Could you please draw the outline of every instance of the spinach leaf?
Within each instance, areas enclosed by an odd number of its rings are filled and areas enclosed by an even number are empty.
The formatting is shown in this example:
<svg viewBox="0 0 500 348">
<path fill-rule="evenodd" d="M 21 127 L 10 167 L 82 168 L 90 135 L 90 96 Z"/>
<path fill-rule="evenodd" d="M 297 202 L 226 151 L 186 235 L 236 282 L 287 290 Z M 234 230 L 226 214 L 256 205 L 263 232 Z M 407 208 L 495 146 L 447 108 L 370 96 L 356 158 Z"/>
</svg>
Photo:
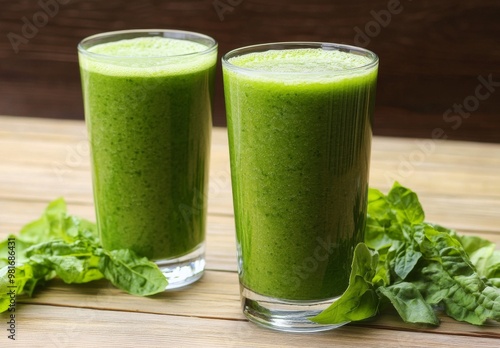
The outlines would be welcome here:
<svg viewBox="0 0 500 348">
<path fill-rule="evenodd" d="M 396 216 L 398 221 L 403 224 L 418 224 L 424 222 L 425 214 L 416 194 L 412 191 L 396 183 L 395 183 L 387 196 L 387 200 L 396 212 Z"/>
<path fill-rule="evenodd" d="M 47 204 L 48 205 L 40 218 L 25 225 L 21 230 L 17 239 L 30 244 L 35 244 L 59 238 L 63 238 L 65 229 L 64 220 L 66 216 L 66 204 L 63 198 L 59 198 Z"/>
<path fill-rule="evenodd" d="M 100 257 L 95 254 L 95 247 L 81 240 L 71 243 L 67 243 L 60 240 L 55 240 L 49 242 L 38 244 L 28 249 L 27 254 L 31 264 L 38 264 L 54 271 L 57 276 L 67 283 L 84 283 L 103 278 L 103 274 L 99 270 L 99 265 Z"/>
<path fill-rule="evenodd" d="M 106 278 L 112 282 L 115 286 L 131 294 L 145 296 L 152 295 L 159 292 L 164 291 L 168 283 L 165 277 L 158 268 L 156 264 L 150 261 L 146 258 L 139 258 L 133 251 L 126 249 L 108 251 L 102 250 L 100 253 L 99 268 Z"/>
<path fill-rule="evenodd" d="M 17 236 L 10 234 L 9 239 L 0 242 L 0 312 L 8 311 L 12 292 L 15 296 L 24 294 L 31 296 L 38 285 L 47 281 L 57 276 L 67 283 L 85 283 L 105 277 L 121 289 L 132 294 L 147 296 L 165 290 L 167 280 L 156 265 L 128 250 L 104 251 L 100 245 L 95 223 L 67 214 L 65 201 L 60 197 L 49 204 L 39 219 L 25 225 Z M 15 262 L 12 254 L 15 250 Z"/>
<path fill-rule="evenodd" d="M 459 239 L 465 251 L 469 256 L 471 262 L 475 267 L 480 276 L 488 278 L 500 278 L 500 250 L 495 250 L 496 247 L 494 243 L 476 236 L 459 236 Z"/>
<path fill-rule="evenodd" d="M 372 250 L 374 263 L 369 267 L 360 268 L 358 264 L 365 264 L 369 250 L 355 253 L 349 286 L 345 293 L 334 304 L 311 320 L 323 323 L 338 323 L 363 319 L 375 314 L 382 302 L 389 301 L 394 307 L 405 322 L 438 325 L 439 321 L 434 312 L 433 307 L 443 308 L 446 314 L 455 319 L 477 325 L 483 325 L 488 319 L 500 321 L 500 252 L 493 243 L 478 237 L 460 236 L 453 230 L 425 221 L 425 214 L 416 194 L 409 189 L 395 183 L 387 195 L 375 189 L 369 189 L 368 200 L 367 220 L 365 232 L 365 247 Z M 377 296 L 372 296 L 373 290 Z M 367 275 L 374 275 L 371 279 Z"/>
<path fill-rule="evenodd" d="M 322 324 L 339 324 L 366 319 L 373 316 L 377 313 L 378 305 L 378 299 L 373 285 L 371 281 L 374 277 L 378 261 L 378 256 L 376 252 L 371 252 L 364 243 L 359 243 L 354 252 L 354 256 L 348 288 L 333 304 L 315 317 L 309 319 L 315 322 Z"/>
<path fill-rule="evenodd" d="M 439 321 L 432 307 L 424 299 L 418 289 L 413 283 L 407 282 L 401 282 L 387 287 L 383 286 L 377 288 L 377 292 L 380 297 L 385 297 L 389 300 L 403 320 L 408 323 L 420 323 L 432 325 L 439 325 Z"/>
<path fill-rule="evenodd" d="M 23 264 L 27 259 L 25 255 L 25 251 L 33 244 L 22 240 L 19 240 L 16 236 L 11 234 L 5 240 L 0 242 L 0 268 L 1 268 L 10 264 L 9 259 L 9 251 L 14 251 L 15 255 L 15 262 L 19 264 Z M 15 245 L 15 247 L 12 246 Z"/>
<path fill-rule="evenodd" d="M 422 244 L 422 250 L 427 255 L 428 263 L 422 269 L 420 275 L 423 283 L 427 285 L 424 290 L 427 301 L 432 304 L 443 304 L 446 312 L 449 316 L 457 320 L 464 321 L 477 325 L 481 325 L 489 319 L 500 320 L 500 287 L 490 286 L 488 281 L 477 272 L 467 253 L 458 239 L 454 238 L 452 234 L 436 230 L 431 226 L 426 226 L 425 233 L 427 242 Z"/>
<path fill-rule="evenodd" d="M 419 260 L 422 256 L 421 252 L 415 249 L 414 243 L 401 243 L 396 253 L 396 257 L 394 260 L 394 272 L 400 279 L 404 280 L 413 270 Z"/>
<path fill-rule="evenodd" d="M 15 300 L 18 295 L 23 293 L 31 296 L 36 286 L 40 283 L 42 283 L 46 280 L 53 278 L 52 271 L 43 266 L 39 265 L 31 265 L 28 263 L 10 269 L 7 265 L 0 270 L 0 312 L 3 312 L 9 309 L 11 302 Z"/>
</svg>

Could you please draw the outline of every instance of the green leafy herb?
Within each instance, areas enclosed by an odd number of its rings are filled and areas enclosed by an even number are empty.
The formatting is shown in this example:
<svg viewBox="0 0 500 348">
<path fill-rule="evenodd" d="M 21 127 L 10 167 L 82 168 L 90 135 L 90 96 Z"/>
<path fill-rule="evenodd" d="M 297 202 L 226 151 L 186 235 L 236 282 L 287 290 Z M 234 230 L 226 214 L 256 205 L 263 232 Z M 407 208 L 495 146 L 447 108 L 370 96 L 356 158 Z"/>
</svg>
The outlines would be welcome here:
<svg viewBox="0 0 500 348">
<path fill-rule="evenodd" d="M 132 294 L 145 296 L 155 294 L 164 290 L 167 285 L 166 277 L 160 272 L 158 272 L 158 267 L 146 258 L 140 258 L 131 251 L 126 249 L 106 251 L 103 250 L 99 261 L 99 269 L 104 273 L 105 277 L 111 281 L 115 286 Z"/>
<path fill-rule="evenodd" d="M 458 237 L 466 252 L 470 258 L 470 262 L 475 266 L 478 273 L 481 277 L 487 278 L 489 283 L 498 287 L 500 287 L 500 250 L 495 250 L 495 244 L 476 236 L 460 236 Z"/>
<path fill-rule="evenodd" d="M 382 303 L 389 301 L 405 322 L 440 325 L 434 308 L 442 308 L 447 315 L 457 320 L 481 326 L 488 320 L 500 321 L 500 252 L 493 243 L 478 237 L 458 236 L 455 231 L 425 221 L 424 212 L 416 194 L 407 188 L 396 183 L 386 196 L 376 189 L 370 189 L 368 199 L 368 214 L 365 235 L 365 242 L 357 246 L 353 261 L 349 286 L 342 296 L 329 307 L 311 320 L 323 324 L 334 324 L 365 319 L 377 314 Z"/>
<path fill-rule="evenodd" d="M 434 325 L 438 325 L 439 321 L 432 307 L 425 300 L 415 285 L 409 282 L 401 282 L 386 287 L 382 286 L 377 288 L 378 297 L 385 297 L 390 301 L 401 317 L 405 322 L 418 323 L 426 323 Z"/>
<path fill-rule="evenodd" d="M 67 283 L 84 283 L 103 278 L 109 279 L 114 285 L 123 290 L 134 295 L 147 296 L 163 291 L 167 285 L 166 279 L 155 263 L 140 257 L 130 250 L 122 250 L 108 251 L 103 249 L 100 244 L 95 225 L 89 221 L 67 214 L 65 201 L 60 198 L 50 203 L 40 218 L 24 226 L 17 236 L 11 235 L 4 241 L 0 242 L 0 312 L 7 311 L 11 303 L 11 299 L 18 295 L 25 294 L 31 297 L 36 287 L 57 276 Z"/>
<path fill-rule="evenodd" d="M 313 319 L 316 323 L 333 323 L 338 324 L 346 322 L 366 319 L 376 314 L 378 306 L 378 299 L 372 281 L 374 277 L 378 261 L 378 255 L 370 251 L 363 243 L 356 246 L 354 260 L 350 277 L 349 285 L 343 296 L 332 304 L 332 305 Z"/>
</svg>

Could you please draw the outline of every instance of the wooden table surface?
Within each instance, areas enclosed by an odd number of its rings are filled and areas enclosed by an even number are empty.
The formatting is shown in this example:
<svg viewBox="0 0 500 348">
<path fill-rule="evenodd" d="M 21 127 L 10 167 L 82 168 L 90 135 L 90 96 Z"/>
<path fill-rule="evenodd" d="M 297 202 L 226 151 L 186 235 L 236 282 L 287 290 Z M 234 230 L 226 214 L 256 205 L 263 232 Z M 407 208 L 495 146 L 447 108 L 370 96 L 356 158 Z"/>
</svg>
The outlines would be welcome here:
<svg viewBox="0 0 500 348">
<path fill-rule="evenodd" d="M 182 290 L 167 292 L 146 298 L 132 296 L 115 289 L 104 280 L 82 285 L 67 285 L 55 279 L 31 298 L 19 297 L 16 312 L 16 343 L 7 338 L 7 313 L 0 316 L 0 347 L 9 347 L 14 343 L 24 347 L 208 347 L 429 347 L 500 347 L 500 323 L 493 322 L 481 327 L 460 323 L 443 316 L 438 328 L 404 324 L 394 313 L 387 313 L 371 321 L 347 325 L 332 331 L 310 334 L 295 334 L 276 332 L 249 323 L 241 313 L 238 284 L 226 130 L 217 127 L 213 133 L 210 179 L 209 209 L 207 239 L 207 271 L 200 281 Z M 500 144 L 374 137 L 370 185 L 386 192 L 395 180 L 417 192 L 424 206 L 427 220 L 456 229 L 459 233 L 479 235 L 500 244 Z M 70 213 L 94 220 L 88 150 L 84 122 L 1 116 L 0 121 L 0 238 L 5 238 L 8 233 L 17 233 L 22 225 L 37 218 L 49 201 L 61 196 L 66 199 Z"/>
</svg>

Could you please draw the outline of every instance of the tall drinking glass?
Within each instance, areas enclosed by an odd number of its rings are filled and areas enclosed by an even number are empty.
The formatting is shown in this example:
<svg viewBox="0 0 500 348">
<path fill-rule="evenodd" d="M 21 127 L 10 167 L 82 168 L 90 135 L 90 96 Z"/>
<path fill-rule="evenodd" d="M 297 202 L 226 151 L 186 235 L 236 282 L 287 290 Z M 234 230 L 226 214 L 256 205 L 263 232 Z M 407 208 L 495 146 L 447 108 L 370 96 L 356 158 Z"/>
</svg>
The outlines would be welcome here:
<svg viewBox="0 0 500 348">
<path fill-rule="evenodd" d="M 317 314 L 338 298 L 347 289 L 354 248 L 364 237 L 372 130 L 371 121 L 373 111 L 378 64 L 378 57 L 372 52 L 352 46 L 324 43 L 306 43 L 293 42 L 256 45 L 237 49 L 226 54 L 223 58 L 224 87 L 227 113 L 232 183 L 237 242 L 239 274 L 243 311 L 250 320 L 271 328 L 288 331 L 316 331 L 329 329 L 336 326 L 315 324 L 307 318 Z"/>
<path fill-rule="evenodd" d="M 216 64 L 217 44 L 212 38 L 198 33 L 172 30 L 132 30 L 104 33 L 86 38 L 78 46 L 85 114 L 91 150 L 94 199 L 98 230 L 105 249 L 131 249 L 140 255 L 156 261 L 169 282 L 167 289 L 180 287 L 192 283 L 202 276 L 204 269 L 204 248 L 209 154 L 212 118 L 211 112 L 214 68 Z"/>
</svg>

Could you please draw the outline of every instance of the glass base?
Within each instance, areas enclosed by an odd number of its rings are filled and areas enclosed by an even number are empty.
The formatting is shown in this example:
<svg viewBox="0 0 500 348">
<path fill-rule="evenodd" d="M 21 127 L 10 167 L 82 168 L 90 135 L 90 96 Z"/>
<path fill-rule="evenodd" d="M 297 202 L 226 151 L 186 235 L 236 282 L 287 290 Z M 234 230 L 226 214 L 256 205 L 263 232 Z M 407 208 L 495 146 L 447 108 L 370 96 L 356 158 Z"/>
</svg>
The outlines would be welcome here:
<svg viewBox="0 0 500 348">
<path fill-rule="evenodd" d="M 244 315 L 251 321 L 259 325 L 276 330 L 290 332 L 314 332 L 330 330 L 341 326 L 348 323 L 327 325 L 323 324 L 319 324 L 311 321 L 308 318 L 315 316 L 331 305 L 331 304 L 340 297 L 321 301 L 287 301 L 264 296 L 256 293 L 246 288 L 240 284 L 242 305 Z"/>
<path fill-rule="evenodd" d="M 186 255 L 174 259 L 162 260 L 156 260 L 155 262 L 168 280 L 167 290 L 175 289 L 189 285 L 201 278 L 204 272 L 205 264 L 205 247 L 203 242 L 197 249 Z"/>
</svg>

